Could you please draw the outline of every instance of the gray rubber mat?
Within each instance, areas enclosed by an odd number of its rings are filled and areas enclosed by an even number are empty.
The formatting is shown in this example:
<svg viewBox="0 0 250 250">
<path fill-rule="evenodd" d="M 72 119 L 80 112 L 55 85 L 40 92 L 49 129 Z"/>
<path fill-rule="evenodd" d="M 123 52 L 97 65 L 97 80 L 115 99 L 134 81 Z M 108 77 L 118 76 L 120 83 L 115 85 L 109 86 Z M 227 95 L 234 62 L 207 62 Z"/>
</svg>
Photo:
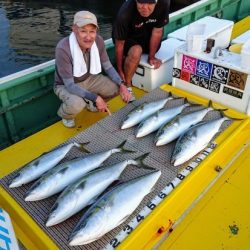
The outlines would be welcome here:
<svg viewBox="0 0 250 250">
<path fill-rule="evenodd" d="M 25 202 L 23 196 L 32 184 L 32 183 L 19 188 L 9 189 L 8 184 L 13 177 L 16 171 L 1 179 L 1 184 L 10 194 L 51 238 L 56 243 L 60 249 L 101 249 L 117 234 L 122 230 L 123 226 L 132 218 L 161 190 L 172 180 L 176 177 L 177 173 L 185 166 L 173 167 L 170 163 L 170 159 L 175 143 L 160 147 L 155 147 L 153 143 L 154 133 L 143 138 L 136 139 L 134 135 L 136 127 L 124 130 L 120 129 L 121 123 L 126 116 L 131 110 L 145 102 L 149 102 L 165 98 L 170 94 L 160 89 L 156 89 L 143 97 L 139 100 L 129 104 L 120 110 L 108 117 L 98 122 L 69 140 L 65 144 L 71 141 L 82 142 L 90 142 L 86 147 L 90 153 L 95 153 L 116 147 L 126 140 L 125 148 L 136 152 L 123 154 L 120 153 L 112 155 L 109 159 L 105 161 L 104 165 L 108 165 L 116 163 L 126 159 L 137 157 L 145 153 L 150 153 L 144 162 L 148 165 L 162 171 L 162 175 L 156 185 L 155 190 L 146 197 L 133 214 L 129 217 L 127 221 L 107 234 L 99 240 L 85 246 L 73 247 L 69 247 L 67 243 L 68 238 L 74 227 L 84 212 L 82 211 L 64 222 L 52 227 L 48 228 L 44 225 L 50 210 L 58 195 L 49 198 L 42 201 L 30 202 Z M 149 171 L 130 166 L 122 173 L 121 181 L 125 181 L 142 175 Z M 68 154 L 62 162 L 81 156 L 85 154 L 74 147 Z M 167 103 L 165 107 L 173 107 L 183 103 L 185 99 L 176 99 Z M 214 119 L 220 116 L 219 111 L 210 111 L 204 120 Z M 201 106 L 187 107 L 184 112 L 202 108 Z M 222 127 L 225 128 L 231 123 L 225 122 Z"/>
</svg>

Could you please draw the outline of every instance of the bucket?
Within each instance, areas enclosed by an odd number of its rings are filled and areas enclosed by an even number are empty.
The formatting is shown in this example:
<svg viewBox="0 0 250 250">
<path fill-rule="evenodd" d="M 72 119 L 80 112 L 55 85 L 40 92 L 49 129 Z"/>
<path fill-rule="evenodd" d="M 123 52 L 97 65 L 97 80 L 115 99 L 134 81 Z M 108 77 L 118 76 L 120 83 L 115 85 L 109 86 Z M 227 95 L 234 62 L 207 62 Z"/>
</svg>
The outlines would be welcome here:
<svg viewBox="0 0 250 250">
<path fill-rule="evenodd" d="M 187 33 L 187 38 L 186 36 L 187 44 L 187 51 L 190 52 L 201 52 L 202 50 L 203 43 L 204 37 L 204 33 L 206 26 L 206 24 L 197 23 L 193 23 L 188 26 Z"/>
</svg>

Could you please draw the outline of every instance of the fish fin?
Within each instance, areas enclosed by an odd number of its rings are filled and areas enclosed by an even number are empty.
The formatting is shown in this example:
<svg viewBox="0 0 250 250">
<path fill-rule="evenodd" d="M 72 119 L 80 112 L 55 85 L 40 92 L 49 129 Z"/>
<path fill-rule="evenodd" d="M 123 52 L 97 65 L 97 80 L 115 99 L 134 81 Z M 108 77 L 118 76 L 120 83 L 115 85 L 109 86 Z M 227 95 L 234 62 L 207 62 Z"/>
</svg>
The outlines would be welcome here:
<svg viewBox="0 0 250 250">
<path fill-rule="evenodd" d="M 126 143 L 126 140 L 122 142 L 117 148 L 120 148 L 121 150 L 121 152 L 126 153 L 134 153 L 137 152 L 132 150 L 126 149 L 124 147 Z"/>
<path fill-rule="evenodd" d="M 168 97 L 166 98 L 171 98 L 175 100 L 182 99 L 185 97 L 174 97 L 174 96 L 170 90 Z"/>
<path fill-rule="evenodd" d="M 87 153 L 90 153 L 90 151 L 83 146 L 90 144 L 89 143 L 91 142 L 87 141 L 89 142 L 81 142 L 83 143 L 74 142 L 74 145 L 80 150 Z"/>
<path fill-rule="evenodd" d="M 184 100 L 184 104 L 189 103 L 188 99 L 185 97 Z"/>
<path fill-rule="evenodd" d="M 145 164 L 144 164 L 143 160 L 144 161 L 146 157 L 151 153 L 149 152 L 147 153 L 146 153 L 136 158 L 135 161 L 137 161 L 139 165 L 136 165 L 136 167 L 150 170 L 154 170 L 156 169 Z"/>
</svg>

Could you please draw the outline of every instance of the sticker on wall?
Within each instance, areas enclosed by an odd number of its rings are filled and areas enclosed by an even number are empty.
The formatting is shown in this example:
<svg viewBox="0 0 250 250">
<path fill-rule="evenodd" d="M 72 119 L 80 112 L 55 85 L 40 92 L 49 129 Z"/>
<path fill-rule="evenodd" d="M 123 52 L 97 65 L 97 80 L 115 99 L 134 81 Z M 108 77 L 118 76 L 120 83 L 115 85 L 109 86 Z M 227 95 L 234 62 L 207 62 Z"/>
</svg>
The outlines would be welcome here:
<svg viewBox="0 0 250 250">
<path fill-rule="evenodd" d="M 182 62 L 182 71 L 185 70 L 183 71 L 187 71 L 191 73 L 195 74 L 196 69 L 197 59 L 189 56 L 183 55 Z"/>
<path fill-rule="evenodd" d="M 190 83 L 194 84 L 195 85 L 199 85 L 200 77 L 196 75 L 191 74 L 190 77 Z"/>
<path fill-rule="evenodd" d="M 190 81 L 190 73 L 182 70 L 181 72 L 181 76 L 180 79 L 185 81 L 188 82 Z"/>
<path fill-rule="evenodd" d="M 172 75 L 172 76 L 176 78 L 180 78 L 181 76 L 181 70 L 177 68 L 173 68 Z"/>
<path fill-rule="evenodd" d="M 247 74 L 245 73 L 234 70 L 231 69 L 230 71 L 227 85 L 231 86 L 235 88 L 237 88 L 241 90 L 244 90 L 245 88 L 247 78 Z"/>
<path fill-rule="evenodd" d="M 199 85 L 200 87 L 208 89 L 209 85 L 209 80 L 205 78 L 201 77 L 200 76 Z"/>
<path fill-rule="evenodd" d="M 237 98 L 242 99 L 243 95 L 243 92 L 241 92 L 237 90 L 230 88 L 229 88 L 225 86 L 224 85 L 223 92 L 224 93 L 230 95 Z"/>
<path fill-rule="evenodd" d="M 215 81 L 210 81 L 209 86 L 209 90 L 210 90 L 216 93 L 219 93 L 221 84 L 219 82 Z"/>
<path fill-rule="evenodd" d="M 208 62 L 200 60 L 198 60 L 197 63 L 196 74 L 205 78 L 210 79 L 212 68 L 212 64 Z"/>
<path fill-rule="evenodd" d="M 216 81 L 217 81 L 222 84 L 226 84 L 228 78 L 229 70 L 230 69 L 221 66 L 215 65 L 213 65 L 212 73 L 211 78 L 211 80 Z"/>
</svg>

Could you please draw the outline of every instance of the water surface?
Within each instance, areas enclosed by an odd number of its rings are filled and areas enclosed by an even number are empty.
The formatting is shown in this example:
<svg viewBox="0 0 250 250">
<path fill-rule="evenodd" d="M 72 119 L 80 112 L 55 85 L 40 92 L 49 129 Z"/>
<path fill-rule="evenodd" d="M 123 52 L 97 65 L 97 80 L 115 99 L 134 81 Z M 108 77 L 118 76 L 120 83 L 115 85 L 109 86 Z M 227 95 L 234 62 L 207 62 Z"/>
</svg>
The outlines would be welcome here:
<svg viewBox="0 0 250 250">
<path fill-rule="evenodd" d="M 74 13 L 80 10 L 88 10 L 96 14 L 100 29 L 100 33 L 104 39 L 110 38 L 111 34 L 112 24 L 119 8 L 124 0 L 73 0 L 69 1 L 55 0 L 30 0 L 22 1 L 0 0 L 0 77 L 16 72 L 41 63 L 50 60 L 54 58 L 54 52 L 57 41 L 70 34 Z M 173 6 L 174 10 L 180 6 Z"/>
</svg>

